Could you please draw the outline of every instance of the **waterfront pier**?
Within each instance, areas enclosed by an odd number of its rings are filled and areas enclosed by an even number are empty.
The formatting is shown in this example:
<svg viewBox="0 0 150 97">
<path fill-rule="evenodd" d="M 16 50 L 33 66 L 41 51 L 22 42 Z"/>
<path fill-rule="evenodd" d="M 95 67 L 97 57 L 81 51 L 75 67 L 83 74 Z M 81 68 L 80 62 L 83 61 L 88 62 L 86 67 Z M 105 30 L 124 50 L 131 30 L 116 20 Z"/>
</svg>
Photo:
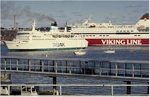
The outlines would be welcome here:
<svg viewBox="0 0 150 97">
<path fill-rule="evenodd" d="M 36 86 L 51 86 L 55 92 L 54 94 L 57 95 L 63 95 L 62 91 L 63 91 L 62 87 L 84 86 L 85 87 L 93 86 L 100 87 L 98 86 L 104 87 L 105 86 L 110 87 L 111 92 L 110 95 L 114 95 L 114 88 L 117 87 L 126 87 L 126 94 L 130 95 L 134 95 L 131 92 L 131 88 L 136 86 L 137 87 L 145 87 L 147 88 L 145 93 L 144 94 L 144 95 L 148 95 L 149 84 L 132 84 L 133 81 L 141 82 L 145 82 L 148 83 L 149 81 L 149 62 L 147 61 L 127 60 L 106 60 L 94 59 L 96 60 L 90 59 L 73 59 L 75 58 L 65 59 L 66 58 L 58 59 L 38 58 L 34 58 L 14 57 L 2 56 L 1 61 L 1 72 L 10 74 L 14 73 L 33 74 L 38 74 L 51 77 L 53 78 L 53 84 L 16 84 L 16 86 L 31 86 L 35 87 Z M 57 84 L 57 77 L 61 77 L 60 76 L 74 77 L 79 78 L 90 78 L 99 79 L 118 80 L 123 81 L 127 84 L 100 84 L 96 85 L 94 84 L 90 85 L 86 84 L 70 84 L 66 85 L 61 84 Z M 9 88 L 15 86 L 15 84 L 2 84 L 2 86 L 5 86 Z"/>
</svg>

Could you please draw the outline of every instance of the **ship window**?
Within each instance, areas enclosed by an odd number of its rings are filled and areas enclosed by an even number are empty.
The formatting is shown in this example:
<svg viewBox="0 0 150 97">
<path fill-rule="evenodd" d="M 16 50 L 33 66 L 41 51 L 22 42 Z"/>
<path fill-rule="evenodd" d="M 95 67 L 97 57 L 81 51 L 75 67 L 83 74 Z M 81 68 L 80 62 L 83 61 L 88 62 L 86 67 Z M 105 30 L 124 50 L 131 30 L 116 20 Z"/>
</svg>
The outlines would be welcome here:
<svg viewBox="0 0 150 97">
<path fill-rule="evenodd" d="M 110 35 L 105 35 L 108 36 Z"/>
<path fill-rule="evenodd" d="M 136 36 L 138 35 L 133 35 Z"/>
<path fill-rule="evenodd" d="M 28 34 L 30 33 L 17 33 L 17 35 L 23 35 Z"/>
<path fill-rule="evenodd" d="M 133 30 L 130 31 L 133 32 Z"/>
<path fill-rule="evenodd" d="M 140 36 L 139 34 L 138 36 Z"/>
</svg>

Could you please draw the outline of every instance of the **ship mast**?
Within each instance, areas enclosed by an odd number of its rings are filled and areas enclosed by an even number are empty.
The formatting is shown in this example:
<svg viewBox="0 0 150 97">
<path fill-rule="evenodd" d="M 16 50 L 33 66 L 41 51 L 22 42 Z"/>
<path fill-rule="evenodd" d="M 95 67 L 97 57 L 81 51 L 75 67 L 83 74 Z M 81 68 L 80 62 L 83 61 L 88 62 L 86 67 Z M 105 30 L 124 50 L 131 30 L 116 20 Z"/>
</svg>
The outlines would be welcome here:
<svg viewBox="0 0 150 97">
<path fill-rule="evenodd" d="M 16 28 L 16 15 L 14 15 L 14 31 Z"/>
<path fill-rule="evenodd" d="M 32 26 L 32 32 L 36 31 L 35 30 L 35 24 L 36 26 L 35 21 L 35 19 Z"/>
</svg>

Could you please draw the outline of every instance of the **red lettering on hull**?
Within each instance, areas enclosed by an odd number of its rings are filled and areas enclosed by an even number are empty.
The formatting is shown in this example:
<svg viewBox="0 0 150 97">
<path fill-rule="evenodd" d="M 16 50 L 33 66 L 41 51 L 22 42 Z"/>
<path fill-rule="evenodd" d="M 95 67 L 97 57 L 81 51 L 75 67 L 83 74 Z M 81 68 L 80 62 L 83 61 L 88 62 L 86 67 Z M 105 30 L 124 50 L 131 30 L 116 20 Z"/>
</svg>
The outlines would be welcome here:
<svg viewBox="0 0 150 97">
<path fill-rule="evenodd" d="M 87 40 L 89 45 L 149 45 L 149 39 L 85 39 Z"/>
</svg>

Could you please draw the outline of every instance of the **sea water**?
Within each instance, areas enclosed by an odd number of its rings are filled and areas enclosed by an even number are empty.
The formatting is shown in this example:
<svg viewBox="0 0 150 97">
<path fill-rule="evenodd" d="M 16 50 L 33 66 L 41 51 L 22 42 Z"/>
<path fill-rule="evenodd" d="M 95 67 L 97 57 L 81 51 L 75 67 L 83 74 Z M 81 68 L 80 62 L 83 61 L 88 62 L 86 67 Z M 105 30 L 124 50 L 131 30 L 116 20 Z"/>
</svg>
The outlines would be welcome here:
<svg viewBox="0 0 150 97">
<path fill-rule="evenodd" d="M 100 47 L 102 46 L 96 47 L 88 47 L 86 50 L 86 54 L 82 56 L 80 56 L 74 55 L 74 50 L 61 50 L 43 51 L 35 51 L 17 52 L 9 52 L 7 48 L 3 45 L 1 47 L 1 55 L 4 56 L 17 56 L 24 57 L 43 58 L 57 58 L 55 59 L 64 58 L 87 58 L 91 59 L 108 60 L 143 60 L 148 61 L 149 59 L 149 51 L 148 47 Z M 111 89 L 108 87 L 79 87 L 63 87 L 62 90 L 63 93 L 73 94 L 80 95 L 78 94 L 97 95 L 104 95 L 109 94 L 111 93 Z M 120 84 L 125 84 L 125 82 L 117 80 L 101 80 L 90 78 L 79 78 L 61 77 L 57 77 L 57 83 L 60 84 L 115 84 L 113 83 Z M 52 78 L 47 76 L 38 75 L 28 74 L 19 74 L 13 73 L 11 77 L 12 81 L 12 83 L 18 84 L 19 82 L 20 84 L 27 83 L 43 83 L 52 84 Z M 146 93 L 146 88 L 142 87 L 144 88 L 133 87 L 132 89 L 132 93 L 136 94 L 137 93 Z M 118 87 L 114 89 L 114 93 L 117 94 L 125 94 L 126 92 L 126 87 Z M 110 53 L 112 54 L 106 53 L 104 53 L 105 50 L 110 49 L 110 48 L 115 50 L 115 53 Z M 146 83 L 144 82 L 131 82 L 134 83 L 138 84 L 141 83 Z M 52 88 L 47 88 L 42 88 L 42 89 L 46 90 L 45 89 L 49 90 Z"/>
</svg>

